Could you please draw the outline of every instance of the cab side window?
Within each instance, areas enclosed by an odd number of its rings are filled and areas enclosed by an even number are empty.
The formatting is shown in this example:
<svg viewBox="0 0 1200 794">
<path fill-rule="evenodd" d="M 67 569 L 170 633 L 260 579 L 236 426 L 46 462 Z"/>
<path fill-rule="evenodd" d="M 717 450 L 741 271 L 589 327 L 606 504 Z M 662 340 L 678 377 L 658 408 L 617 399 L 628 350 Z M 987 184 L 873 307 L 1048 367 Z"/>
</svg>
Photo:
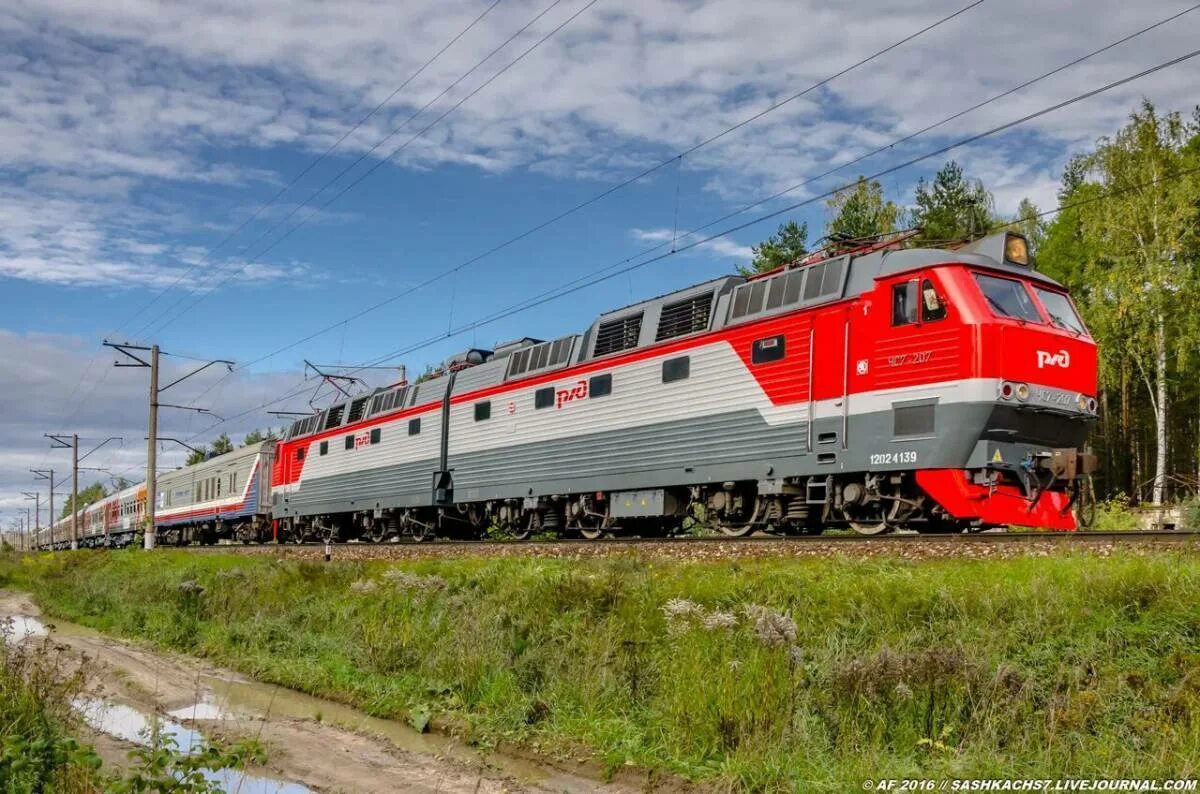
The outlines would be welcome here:
<svg viewBox="0 0 1200 794">
<path fill-rule="evenodd" d="M 918 281 L 914 279 L 903 283 L 894 285 L 892 289 L 892 326 L 898 326 L 916 323 L 918 315 L 917 292 Z"/>
<path fill-rule="evenodd" d="M 945 303 L 930 279 L 923 279 L 921 286 L 921 316 L 923 322 L 930 322 L 944 319 L 947 315 Z"/>
</svg>

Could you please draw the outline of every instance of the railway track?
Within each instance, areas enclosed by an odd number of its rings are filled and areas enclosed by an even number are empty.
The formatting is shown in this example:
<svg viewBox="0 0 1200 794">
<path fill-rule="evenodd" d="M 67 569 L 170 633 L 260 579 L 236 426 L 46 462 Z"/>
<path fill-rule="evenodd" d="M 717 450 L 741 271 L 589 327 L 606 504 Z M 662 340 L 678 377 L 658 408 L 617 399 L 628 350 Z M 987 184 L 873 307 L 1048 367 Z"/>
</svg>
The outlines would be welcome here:
<svg viewBox="0 0 1200 794">
<path fill-rule="evenodd" d="M 761 557 L 849 556 L 868 557 L 1006 557 L 1076 550 L 1106 554 L 1117 548 L 1153 546 L 1200 550 L 1200 530 L 1150 530 L 1144 531 L 1050 533 L 1046 532 L 993 532 L 973 534 L 927 534 L 796 536 L 755 535 L 739 539 L 720 536 L 688 536 L 669 538 L 615 537 L 597 540 L 573 539 L 523 540 L 436 540 L 424 542 L 350 543 L 325 544 L 320 542 L 296 544 L 224 544 L 182 547 L 196 553 L 232 553 L 273 556 L 288 559 L 324 559 L 327 555 L 332 560 L 410 559 L 469 556 L 602 557 L 629 554 L 668 559 L 741 559 Z"/>
</svg>

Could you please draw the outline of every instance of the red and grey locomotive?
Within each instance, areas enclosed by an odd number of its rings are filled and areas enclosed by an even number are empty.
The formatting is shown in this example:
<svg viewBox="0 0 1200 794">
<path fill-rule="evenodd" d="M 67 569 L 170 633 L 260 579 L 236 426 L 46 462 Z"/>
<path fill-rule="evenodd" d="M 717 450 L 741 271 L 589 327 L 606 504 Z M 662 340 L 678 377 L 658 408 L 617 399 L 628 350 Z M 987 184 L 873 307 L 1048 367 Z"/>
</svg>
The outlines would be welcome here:
<svg viewBox="0 0 1200 794">
<path fill-rule="evenodd" d="M 955 531 L 1014 525 L 1061 530 L 1075 529 L 1074 498 L 1095 460 L 1083 450 L 1096 410 L 1097 358 L 1095 346 L 1063 286 L 1033 269 L 1024 237 L 1001 233 L 955 249 L 909 248 L 899 237 L 831 255 L 819 255 L 753 278 L 723 277 L 606 313 L 584 332 L 549 341 L 527 339 L 454 357 L 437 376 L 416 384 L 402 383 L 346 400 L 294 423 L 282 440 L 241 450 L 159 478 L 155 527 L 164 540 L 366 538 L 478 534 L 496 528 L 520 538 L 540 531 L 598 537 L 607 532 L 670 533 L 697 519 L 735 537 L 759 530 L 808 534 L 843 525 L 868 535 L 896 530 Z"/>
</svg>

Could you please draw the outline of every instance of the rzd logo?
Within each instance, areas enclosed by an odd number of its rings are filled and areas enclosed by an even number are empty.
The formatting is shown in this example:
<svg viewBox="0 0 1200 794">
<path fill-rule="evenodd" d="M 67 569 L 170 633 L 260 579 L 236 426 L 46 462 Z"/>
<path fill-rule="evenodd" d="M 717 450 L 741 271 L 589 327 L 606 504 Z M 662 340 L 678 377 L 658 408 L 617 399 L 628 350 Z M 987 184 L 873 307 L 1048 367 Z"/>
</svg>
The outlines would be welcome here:
<svg viewBox="0 0 1200 794">
<path fill-rule="evenodd" d="M 1036 351 L 1038 368 L 1053 367 L 1061 367 L 1066 368 L 1070 366 L 1070 357 L 1068 352 L 1064 349 L 1055 353 L 1039 350 Z"/>
<path fill-rule="evenodd" d="M 587 398 L 588 392 L 588 381 L 581 379 L 571 388 L 560 389 L 556 391 L 556 409 L 561 409 L 564 403 L 579 399 Z"/>
</svg>

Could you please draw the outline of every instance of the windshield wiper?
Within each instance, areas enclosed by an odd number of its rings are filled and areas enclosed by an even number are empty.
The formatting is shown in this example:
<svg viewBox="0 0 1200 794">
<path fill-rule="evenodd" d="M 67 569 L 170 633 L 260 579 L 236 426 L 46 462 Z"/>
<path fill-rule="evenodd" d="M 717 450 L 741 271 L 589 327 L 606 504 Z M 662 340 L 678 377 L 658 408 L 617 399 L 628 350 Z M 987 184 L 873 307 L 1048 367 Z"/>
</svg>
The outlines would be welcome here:
<svg viewBox="0 0 1200 794">
<path fill-rule="evenodd" d="M 1026 324 L 1024 318 L 1012 314 L 1005 309 L 998 301 L 985 291 L 984 294 L 986 300 L 1000 316 L 1016 319 L 1022 324 Z"/>
<path fill-rule="evenodd" d="M 1052 323 L 1061 328 L 1068 331 L 1078 338 L 1082 332 L 1067 323 L 1059 316 L 1051 312 L 1047 311 Z"/>
</svg>

